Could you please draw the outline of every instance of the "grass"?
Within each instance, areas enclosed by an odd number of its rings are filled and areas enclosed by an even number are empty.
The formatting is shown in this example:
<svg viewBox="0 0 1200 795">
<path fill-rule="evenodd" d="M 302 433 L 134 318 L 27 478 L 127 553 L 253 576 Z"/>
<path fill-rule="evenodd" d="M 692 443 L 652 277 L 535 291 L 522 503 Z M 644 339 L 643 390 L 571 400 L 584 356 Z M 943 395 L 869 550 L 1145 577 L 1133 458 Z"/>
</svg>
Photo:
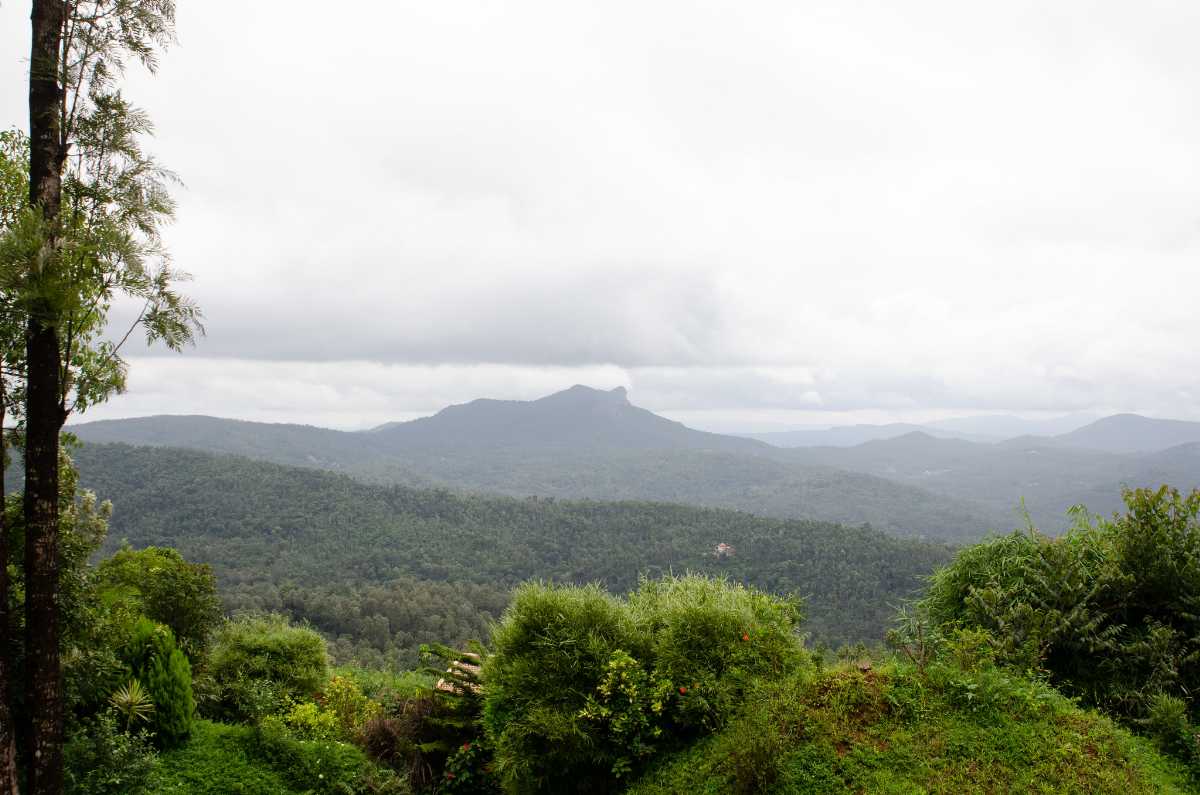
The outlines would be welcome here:
<svg viewBox="0 0 1200 795">
<path fill-rule="evenodd" d="M 190 740 L 181 748 L 161 754 L 149 790 L 158 793 L 212 793 L 216 795 L 290 795 L 297 791 L 288 787 L 282 776 L 254 754 L 254 729 L 243 726 L 234 726 L 201 720 L 196 722 Z"/>
<path fill-rule="evenodd" d="M 247 726 L 230 725 L 201 720 L 196 722 L 191 738 L 181 748 L 161 754 L 148 789 L 155 793 L 230 795 L 316 795 L 320 793 L 399 792 L 404 790 L 385 773 L 374 767 L 357 747 L 344 743 L 293 740 Z"/>
<path fill-rule="evenodd" d="M 1049 687 L 993 669 L 966 672 L 946 665 L 931 666 L 924 670 L 892 661 L 866 672 L 853 665 L 800 671 L 787 678 L 759 686 L 742 713 L 722 731 L 662 759 L 628 790 L 636 795 L 712 795 L 743 792 L 804 793 L 1120 793 L 1126 795 L 1196 791 L 1181 768 L 1158 754 L 1147 741 L 1135 737 L 1097 713 L 1081 709 Z"/>
</svg>

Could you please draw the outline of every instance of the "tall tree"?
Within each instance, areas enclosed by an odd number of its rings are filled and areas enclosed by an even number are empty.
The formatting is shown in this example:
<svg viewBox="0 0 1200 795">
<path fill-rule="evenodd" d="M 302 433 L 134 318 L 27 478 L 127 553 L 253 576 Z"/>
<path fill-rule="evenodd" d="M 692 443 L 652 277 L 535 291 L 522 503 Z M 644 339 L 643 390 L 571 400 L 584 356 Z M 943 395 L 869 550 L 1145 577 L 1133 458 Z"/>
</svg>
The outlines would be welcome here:
<svg viewBox="0 0 1200 795">
<path fill-rule="evenodd" d="M 68 416 L 122 388 L 125 374 L 119 344 L 102 339 L 114 295 L 125 294 L 145 301 L 137 322 L 146 328 L 148 336 L 178 349 L 199 329 L 197 309 L 171 288 L 180 275 L 169 269 L 157 232 L 174 208 L 165 187 L 172 177 L 141 151 L 139 138 L 151 129 L 146 115 L 127 103 L 113 84 L 130 56 L 154 71 L 157 52 L 173 37 L 173 0 L 33 0 L 29 90 L 29 211 L 12 225 L 0 256 L 5 290 L 25 325 L 23 366 L 25 494 L 25 687 L 28 706 L 27 781 L 31 794 L 62 792 L 63 687 L 59 650 L 59 434 Z"/>
<path fill-rule="evenodd" d="M 5 302 L 0 309 L 0 795 L 18 795 L 17 741 L 14 714 L 11 704 L 13 668 L 11 655 L 13 618 L 10 614 L 9 549 L 10 532 L 7 524 L 5 472 L 8 464 L 8 449 L 5 425 L 10 403 L 14 396 L 8 387 L 11 379 L 9 368 L 16 360 L 23 360 L 23 356 L 15 355 L 20 344 L 23 348 L 23 330 L 19 313 L 13 312 L 12 295 L 3 295 Z M 0 132 L 0 235 L 6 234 L 20 216 L 27 204 L 29 155 L 27 139 L 16 131 Z"/>
<path fill-rule="evenodd" d="M 62 745 L 64 717 L 62 676 L 58 648 L 60 630 L 55 599 L 58 583 L 58 438 L 65 419 L 58 408 L 61 379 L 61 365 L 57 317 L 50 295 L 58 269 L 58 223 L 61 206 L 62 173 L 66 154 L 60 110 L 64 101 L 64 88 L 59 82 L 62 42 L 67 6 L 62 0 L 33 0 L 29 90 L 30 136 L 30 204 L 40 211 L 45 222 L 43 242 L 28 268 L 29 294 L 26 339 L 26 411 L 24 512 L 26 525 L 25 561 L 26 663 L 26 695 L 29 706 L 27 782 L 30 793 L 60 793 L 63 789 Z"/>
</svg>

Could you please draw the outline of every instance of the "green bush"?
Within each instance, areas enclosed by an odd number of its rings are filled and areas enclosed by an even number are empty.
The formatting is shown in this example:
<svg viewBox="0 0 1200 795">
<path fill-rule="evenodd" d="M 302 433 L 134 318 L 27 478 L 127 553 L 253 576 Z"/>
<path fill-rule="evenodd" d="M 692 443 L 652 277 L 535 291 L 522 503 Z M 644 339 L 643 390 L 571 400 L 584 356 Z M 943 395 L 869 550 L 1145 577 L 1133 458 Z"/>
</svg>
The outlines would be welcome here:
<svg viewBox="0 0 1200 795">
<path fill-rule="evenodd" d="M 799 604 L 724 581 L 688 575 L 644 582 L 627 602 L 615 598 L 595 586 L 573 587 L 530 584 L 521 587 L 493 633 L 494 651 L 484 665 L 485 700 L 484 724 L 495 751 L 496 767 L 507 788 L 519 791 L 606 791 L 636 770 L 650 755 L 686 736 L 719 728 L 738 706 L 746 686 L 756 677 L 781 675 L 807 659 L 795 631 L 800 618 Z"/>
<path fill-rule="evenodd" d="M 205 707 L 214 717 L 241 722 L 253 722 L 268 714 L 279 714 L 289 709 L 292 702 L 311 698 L 328 678 L 328 668 L 325 641 L 314 631 L 306 627 L 291 626 L 284 617 L 276 615 L 242 616 L 229 620 L 214 633 L 205 672 L 207 697 Z"/>
<path fill-rule="evenodd" d="M 1144 718 L 1158 693 L 1182 698 L 1193 717 L 1200 708 L 1196 695 L 1200 690 L 1200 490 L 1186 497 L 1165 486 L 1157 490 L 1126 490 L 1126 514 L 1106 521 L 1077 510 L 1077 525 L 1060 539 L 1050 539 L 1031 532 L 1013 534 L 961 551 L 952 564 L 936 573 L 918 609 L 931 621 L 934 631 L 946 634 L 958 629 L 985 630 L 993 637 L 997 662 L 1047 673 L 1057 687 L 1113 714 L 1127 718 Z"/>
<path fill-rule="evenodd" d="M 195 714 L 195 704 L 192 688 L 191 668 L 186 656 L 176 647 L 171 630 L 142 617 L 134 625 L 131 638 L 125 649 L 125 659 L 136 679 L 141 683 L 154 705 L 154 711 L 149 715 L 148 722 L 158 744 L 163 747 L 177 745 L 188 737 Z"/>
<path fill-rule="evenodd" d="M 206 564 L 190 564 L 175 549 L 154 547 L 136 550 L 124 546 L 110 558 L 100 562 L 95 571 L 96 586 L 101 593 L 119 593 L 134 604 L 141 613 L 171 629 L 179 647 L 194 662 L 202 656 L 211 633 L 221 621 L 221 608 L 211 567 Z"/>
<path fill-rule="evenodd" d="M 256 731 L 255 755 L 280 774 L 284 781 L 301 792 L 342 794 L 360 792 L 367 790 L 365 782 L 375 770 L 361 749 L 351 744 L 327 740 L 315 741 L 298 739 L 267 720 Z"/>
<path fill-rule="evenodd" d="M 597 586 L 573 587 L 530 583 L 517 588 L 511 605 L 492 632 L 494 653 L 486 660 L 483 673 L 485 689 L 484 725 L 495 749 L 497 770 L 508 786 L 525 791 L 560 791 L 573 788 L 580 792 L 606 787 L 614 759 L 597 727 L 582 714 L 588 699 L 606 674 L 613 653 L 622 649 L 638 660 L 647 658 L 651 643 L 636 625 L 626 605 Z"/>
<path fill-rule="evenodd" d="M 651 656 L 655 680 L 675 684 L 680 697 L 673 701 L 672 721 L 681 729 L 710 731 L 720 727 L 740 704 L 745 686 L 756 676 L 779 675 L 795 667 L 804 655 L 795 633 L 803 617 L 799 601 L 781 599 L 727 580 L 690 575 L 644 581 L 628 600 L 638 628 L 652 640 Z"/>
<path fill-rule="evenodd" d="M 148 781 L 155 769 L 157 757 L 146 732 L 132 734 L 119 730 L 115 717 L 102 714 L 80 725 L 69 738 L 64 749 L 64 775 L 67 793 L 75 795 L 136 795 L 153 791 Z"/>
</svg>

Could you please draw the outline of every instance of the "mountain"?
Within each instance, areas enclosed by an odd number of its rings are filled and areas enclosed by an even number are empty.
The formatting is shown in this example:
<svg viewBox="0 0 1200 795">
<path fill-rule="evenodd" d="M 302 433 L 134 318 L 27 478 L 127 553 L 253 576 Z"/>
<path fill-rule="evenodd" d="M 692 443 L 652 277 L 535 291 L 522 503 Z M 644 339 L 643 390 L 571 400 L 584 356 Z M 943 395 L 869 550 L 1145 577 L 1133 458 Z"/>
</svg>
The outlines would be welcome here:
<svg viewBox="0 0 1200 795">
<path fill-rule="evenodd" d="M 171 446 L 247 456 L 276 463 L 337 471 L 371 483 L 439 486 L 464 491 L 571 498 L 660 500 L 742 510 L 779 518 L 802 518 L 873 526 L 899 535 L 958 540 L 976 538 L 1012 523 L 1001 514 L 971 503 L 862 473 L 839 471 L 828 465 L 791 461 L 786 452 L 759 441 L 698 431 L 631 405 L 624 390 L 602 391 L 578 386 L 535 401 L 480 400 L 447 408 L 434 416 L 360 432 L 341 432 L 307 426 L 241 422 L 203 417 L 158 417 L 79 424 L 69 428 L 84 442 Z"/>
<path fill-rule="evenodd" d="M 983 441 L 989 438 L 996 440 L 1005 439 L 1021 436 L 1049 436 L 1067 433 L 1077 429 L 1095 420 L 1095 414 L 1076 413 L 1045 419 L 1033 419 L 1012 415 L 986 415 L 952 418 L 928 423 L 926 428 L 962 434 L 964 438 L 981 437 L 975 440 Z"/>
<path fill-rule="evenodd" d="M 1053 437 L 1053 442 L 1058 445 L 1118 453 L 1142 453 L 1159 451 L 1182 444 L 1200 441 L 1200 422 L 1148 418 L 1134 414 L 1119 414 L 1104 418 L 1071 432 Z"/>
<path fill-rule="evenodd" d="M 212 564 L 231 607 L 285 610 L 310 621 L 329 634 L 373 638 L 375 650 L 413 649 L 415 627 L 443 628 L 442 640 L 458 641 L 488 625 L 482 614 L 497 616 L 509 588 L 529 577 L 580 583 L 598 581 L 619 592 L 634 586 L 640 573 L 697 571 L 721 574 L 776 592 L 795 592 L 808 597 L 809 629 L 831 644 L 881 638 L 897 603 L 920 587 L 922 577 L 949 560 L 952 551 L 945 546 L 889 537 L 878 531 L 823 522 L 766 519 L 739 512 L 658 503 L 574 501 L 457 495 L 446 491 L 366 484 L 337 474 L 181 449 L 88 443 L 73 453 L 82 485 L 114 503 L 108 544 L 167 545 L 178 548 L 188 559 Z M 432 589 L 439 596 L 422 611 L 411 609 Z M 735 548 L 730 556 L 713 554 L 721 542 Z M 445 630 L 447 622 L 462 625 L 460 630 Z"/>
<path fill-rule="evenodd" d="M 815 448 L 787 450 L 793 461 L 807 465 L 822 465 L 868 474 L 944 495 L 1008 517 L 1007 527 L 1021 522 L 1015 510 L 1023 503 L 1035 523 L 1045 532 L 1055 533 L 1067 528 L 1067 509 L 1082 503 L 1094 512 L 1106 514 L 1121 508 L 1121 488 L 1168 484 L 1184 490 L 1200 487 L 1200 446 L 1185 445 L 1150 455 L 1123 454 L 1067 446 L 1059 438 L 1025 437 L 995 445 L 934 438 L 918 432 L 887 440 L 879 440 L 848 448 Z"/>
<path fill-rule="evenodd" d="M 862 424 L 815 429 L 741 434 L 746 437 L 756 439 L 778 447 L 849 447 L 871 441 L 891 439 L 918 431 L 939 438 L 955 438 L 976 441 L 998 441 L 1000 437 L 989 437 L 926 426 L 903 423 L 879 425 Z"/>
<path fill-rule="evenodd" d="M 567 450 L 574 454 L 601 451 L 685 450 L 729 452 L 755 455 L 767 453 L 769 447 L 763 442 L 695 430 L 632 405 L 623 386 L 607 392 L 579 385 L 534 401 L 479 399 L 466 404 L 450 406 L 432 416 L 402 423 L 391 423 L 371 431 L 372 446 L 392 451 L 447 451 L 484 450 L 529 451 Z"/>
</svg>

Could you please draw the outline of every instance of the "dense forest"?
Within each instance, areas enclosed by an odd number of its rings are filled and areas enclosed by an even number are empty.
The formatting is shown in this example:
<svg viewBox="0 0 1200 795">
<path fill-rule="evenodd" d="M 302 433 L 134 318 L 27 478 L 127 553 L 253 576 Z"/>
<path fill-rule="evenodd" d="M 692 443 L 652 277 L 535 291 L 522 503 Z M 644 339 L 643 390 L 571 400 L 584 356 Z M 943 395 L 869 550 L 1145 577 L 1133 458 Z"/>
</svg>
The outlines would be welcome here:
<svg viewBox="0 0 1200 795">
<path fill-rule="evenodd" d="M 928 562 L 938 569 L 920 598 L 890 611 L 888 647 L 824 649 L 807 641 L 808 614 L 854 620 L 859 605 L 834 589 L 802 599 L 740 583 L 730 569 L 741 550 L 693 575 L 660 571 L 637 582 L 611 577 L 608 586 L 533 579 L 502 591 L 484 643 L 425 643 L 410 670 L 383 670 L 360 653 L 368 647 L 389 664 L 399 659 L 388 621 L 411 621 L 411 610 L 441 611 L 442 636 L 461 630 L 445 607 L 482 586 L 405 579 L 359 592 L 372 617 L 334 640 L 293 617 L 306 609 L 340 622 L 356 605 L 339 587 L 293 587 L 298 598 L 282 612 L 258 610 L 223 615 L 217 575 L 237 551 L 256 556 L 262 547 L 240 544 L 251 530 L 274 529 L 273 543 L 291 566 L 316 531 L 299 527 L 298 514 L 322 503 L 348 515 L 340 533 L 367 516 L 349 507 L 379 492 L 411 528 L 424 520 L 465 547 L 484 538 L 473 521 L 506 517 L 504 539 L 529 538 L 533 562 L 555 557 L 535 519 L 595 534 L 645 515 L 675 529 L 696 521 L 704 532 L 723 526 L 750 551 L 791 550 L 836 563 L 830 530 L 848 547 L 878 545 L 885 537 L 866 531 L 667 505 L 535 502 L 365 486 L 345 477 L 192 452 L 95 445 L 91 465 L 105 462 L 130 484 L 130 501 L 158 499 L 152 470 L 186 471 L 196 487 L 183 503 L 213 530 L 184 554 L 163 545 L 135 549 L 109 536 L 109 505 L 75 489 L 75 473 L 63 466 L 64 666 L 68 715 L 64 778 L 71 793 L 215 793 L 391 795 L 465 793 L 1017 792 L 1166 793 L 1196 792 L 1200 766 L 1196 745 L 1195 602 L 1200 596 L 1200 495 L 1167 490 L 1126 492 L 1126 513 L 1109 519 L 1077 511 L 1073 531 L 1056 540 L 1027 529 Z M 282 519 L 265 529 L 250 496 L 265 499 Z M 296 477 L 311 496 L 269 492 Z M 8 528 L 19 535 L 19 500 L 8 500 Z M 891 552 L 934 549 L 912 541 L 892 541 Z M 234 594 L 252 572 L 245 565 L 228 582 Z M 373 531 L 367 538 L 386 555 L 390 537 Z M 357 571 L 354 555 L 327 561 Z M 25 571 L 13 566 L 18 604 Z M 139 463 L 124 471 L 106 453 Z M 213 510 L 223 490 L 231 511 Z M 215 550 L 214 565 L 201 561 L 206 546 Z M 816 569 L 796 575 L 819 582 Z"/>
<path fill-rule="evenodd" d="M 1027 437 L 992 443 L 937 438 L 918 432 L 846 447 L 776 448 L 759 441 L 697 431 L 632 405 L 626 394 L 576 387 L 533 401 L 478 400 L 447 408 L 433 416 L 361 432 L 183 416 L 163 416 L 80 424 L 72 428 L 85 441 L 178 447 L 233 454 L 290 465 L 327 469 L 374 483 L 447 488 L 455 491 L 597 499 L 666 501 L 745 511 L 765 516 L 872 525 L 891 534 L 963 543 L 1022 525 L 1021 505 L 1045 533 L 1060 533 L 1069 527 L 1068 508 L 1081 503 L 1103 513 L 1119 510 L 1121 488 L 1200 481 L 1200 443 L 1189 442 L 1192 424 L 1135 417 L 1110 417 L 1061 437 Z"/>
<path fill-rule="evenodd" d="M 283 610 L 358 648 L 349 659 L 386 660 L 373 652 L 402 653 L 399 660 L 410 666 L 417 643 L 432 640 L 459 642 L 482 634 L 506 603 L 508 589 L 529 578 L 578 583 L 598 582 L 619 593 L 635 587 L 639 577 L 694 571 L 722 575 L 777 593 L 795 593 L 809 602 L 807 628 L 816 640 L 830 645 L 881 641 L 895 606 L 916 592 L 925 576 L 951 556 L 946 546 L 890 537 L 876 530 L 820 522 L 774 520 L 736 512 L 659 503 L 574 501 L 473 496 L 434 490 L 372 485 L 329 473 L 176 449 L 84 444 L 74 453 L 83 485 L 114 505 L 108 548 L 124 540 L 135 546 L 166 545 L 215 568 L 228 607 Z M 714 553 L 720 543 L 734 548 L 728 556 Z"/>
</svg>

